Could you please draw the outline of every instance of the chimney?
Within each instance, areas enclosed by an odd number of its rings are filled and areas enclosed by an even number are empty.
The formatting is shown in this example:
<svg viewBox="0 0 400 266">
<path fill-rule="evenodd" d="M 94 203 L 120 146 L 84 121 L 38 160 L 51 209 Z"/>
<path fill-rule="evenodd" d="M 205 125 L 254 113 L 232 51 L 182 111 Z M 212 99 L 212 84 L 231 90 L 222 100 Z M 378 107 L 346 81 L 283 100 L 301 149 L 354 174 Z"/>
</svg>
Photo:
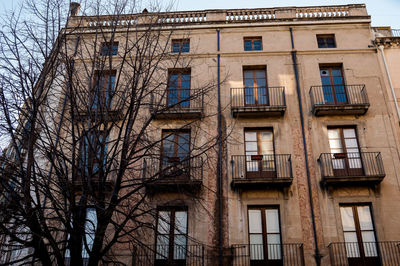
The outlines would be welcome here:
<svg viewBox="0 0 400 266">
<path fill-rule="evenodd" d="M 70 5 L 70 16 L 77 16 L 80 8 L 80 4 L 76 2 L 71 2 Z"/>
</svg>

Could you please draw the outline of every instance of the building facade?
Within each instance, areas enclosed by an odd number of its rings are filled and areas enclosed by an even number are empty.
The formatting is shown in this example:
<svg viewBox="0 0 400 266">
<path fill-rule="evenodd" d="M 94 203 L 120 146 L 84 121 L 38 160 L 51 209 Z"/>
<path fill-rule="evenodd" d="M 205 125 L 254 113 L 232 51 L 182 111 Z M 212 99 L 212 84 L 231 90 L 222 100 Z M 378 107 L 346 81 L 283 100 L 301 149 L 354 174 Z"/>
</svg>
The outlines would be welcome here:
<svg viewBox="0 0 400 266">
<path fill-rule="evenodd" d="M 294 265 L 400 265 L 400 128 L 396 95 L 400 94 L 398 37 L 393 36 L 390 28 L 373 28 L 364 4 L 336 6 L 172 12 L 159 14 L 173 31 L 169 48 L 172 55 L 179 54 L 177 61 L 187 61 L 186 67 L 168 66 L 164 76 L 169 94 L 152 95 L 151 101 L 166 101 L 165 105 L 177 104 L 179 108 L 153 116 L 151 135 L 162 140 L 158 162 L 142 159 L 144 180 L 159 165 L 173 165 L 173 170 L 145 187 L 149 192 L 149 204 L 158 210 L 154 220 L 155 229 L 146 231 L 143 245 L 130 249 L 119 248 L 116 252 L 124 263 L 136 265 Z M 94 18 L 75 15 L 70 16 L 66 30 L 79 26 L 89 32 L 100 26 L 106 28 L 111 19 L 107 16 Z M 191 138 L 206 144 L 210 136 L 216 136 L 216 146 L 203 154 L 208 155 L 183 163 L 191 150 Z M 142 24 L 151 20 L 151 12 L 119 18 L 120 27 L 128 26 L 132 19 Z M 209 82 L 214 84 L 202 97 L 190 98 L 200 84 Z M 117 45 L 105 45 L 105 54 L 118 57 L 118 33 L 114 40 Z M 114 82 L 115 77 L 123 74 L 110 72 L 104 82 Z M 191 174 L 184 172 L 191 167 Z"/>
</svg>

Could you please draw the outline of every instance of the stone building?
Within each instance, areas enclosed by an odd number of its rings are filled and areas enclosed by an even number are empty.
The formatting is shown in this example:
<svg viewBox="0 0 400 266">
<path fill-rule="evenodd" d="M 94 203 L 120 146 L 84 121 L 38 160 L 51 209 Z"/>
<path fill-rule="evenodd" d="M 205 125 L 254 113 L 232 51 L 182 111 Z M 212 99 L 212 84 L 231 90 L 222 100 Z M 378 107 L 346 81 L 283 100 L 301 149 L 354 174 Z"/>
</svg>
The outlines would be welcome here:
<svg viewBox="0 0 400 266">
<path fill-rule="evenodd" d="M 159 14 L 174 29 L 170 44 L 171 54 L 179 53 L 181 60 L 190 62 L 185 68 L 169 67 L 165 83 L 170 85 L 172 79 L 179 93 L 166 97 L 167 105 L 205 81 L 214 81 L 215 86 L 200 99 L 181 102 L 178 109 L 163 114 L 152 122 L 154 136 L 172 136 L 163 138 L 161 156 L 169 144 L 176 159 L 189 150 L 178 150 L 194 135 L 199 134 L 199 142 L 207 142 L 206 136 L 187 128 L 182 130 L 183 124 L 195 119 L 201 129 L 217 137 L 218 142 L 215 150 L 207 152 L 209 162 L 190 174 L 190 178 L 182 179 L 182 171 L 145 187 L 151 192 L 150 202 L 158 211 L 155 230 L 147 231 L 145 242 L 155 248 L 137 247 L 134 252 L 119 250 L 125 263 L 137 265 L 294 265 L 400 265 L 400 143 L 399 114 L 397 102 L 400 92 L 398 37 L 393 36 L 391 28 L 373 28 L 364 4 L 335 6 L 298 7 L 170 12 Z M 105 16 L 94 19 L 75 14 L 69 18 L 67 29 L 78 25 L 89 32 L 99 25 L 107 27 L 110 18 Z M 118 23 L 122 27 L 134 19 L 141 23 L 151 20 L 151 12 L 122 17 Z M 147 162 L 144 167 L 148 175 L 157 163 Z M 113 48 L 118 50 L 118 37 Z M 193 194 L 181 193 L 189 189 Z M 171 132 L 174 127 L 181 130 Z"/>
</svg>

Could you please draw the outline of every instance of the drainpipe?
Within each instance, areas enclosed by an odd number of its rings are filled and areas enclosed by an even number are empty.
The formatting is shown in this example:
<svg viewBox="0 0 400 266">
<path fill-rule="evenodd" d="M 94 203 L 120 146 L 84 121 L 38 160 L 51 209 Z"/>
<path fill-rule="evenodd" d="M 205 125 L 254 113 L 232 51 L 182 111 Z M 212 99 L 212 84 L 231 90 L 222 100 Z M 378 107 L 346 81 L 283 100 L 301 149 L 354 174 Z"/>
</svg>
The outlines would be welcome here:
<svg viewBox="0 0 400 266">
<path fill-rule="evenodd" d="M 384 47 L 383 45 L 379 45 L 378 48 L 381 52 L 381 56 L 385 67 L 385 71 L 389 82 L 389 84 L 394 102 L 394 103 L 396 110 L 398 119 L 400 125 L 400 112 L 399 107 L 397 102 L 397 98 L 394 90 L 390 74 L 385 57 L 384 51 Z"/>
<path fill-rule="evenodd" d="M 308 191 L 310 207 L 312 220 L 313 236 L 315 247 L 315 254 L 314 256 L 316 261 L 316 265 L 319 266 L 321 265 L 321 260 L 322 256 L 319 251 L 316 227 L 314 208 L 312 196 L 311 179 L 309 167 L 308 155 L 306 141 L 303 110 L 301 98 L 301 90 L 299 80 L 298 68 L 297 63 L 297 52 L 294 46 L 294 41 L 292 28 L 289 28 L 290 32 L 291 41 L 292 49 L 291 53 L 295 75 L 297 94 L 299 109 L 301 125 L 302 134 L 302 138 L 304 150 L 304 154 L 306 170 L 308 187 Z"/>
<path fill-rule="evenodd" d="M 218 237 L 218 243 L 219 265 L 222 266 L 223 264 L 223 233 L 222 229 L 223 223 L 223 213 L 222 209 L 223 205 L 222 180 L 222 125 L 221 102 L 221 97 L 220 74 L 220 31 L 221 30 L 217 29 L 217 71 L 218 93 L 218 158 L 217 167 L 218 189 L 219 210 Z"/>
</svg>

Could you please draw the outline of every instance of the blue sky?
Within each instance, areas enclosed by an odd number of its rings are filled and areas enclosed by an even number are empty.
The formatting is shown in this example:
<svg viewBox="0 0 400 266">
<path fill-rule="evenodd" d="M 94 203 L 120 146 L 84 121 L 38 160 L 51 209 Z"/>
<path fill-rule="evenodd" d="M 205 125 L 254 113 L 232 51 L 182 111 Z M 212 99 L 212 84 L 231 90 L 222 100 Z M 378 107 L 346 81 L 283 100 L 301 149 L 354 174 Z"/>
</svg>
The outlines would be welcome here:
<svg viewBox="0 0 400 266">
<path fill-rule="evenodd" d="M 176 10 L 191 10 L 214 9 L 252 8 L 282 7 L 283 6 L 304 6 L 327 5 L 345 4 L 362 3 L 366 3 L 368 12 L 372 17 L 372 26 L 393 26 L 391 27 L 400 29 L 400 0 L 196 0 L 175 0 L 176 4 Z M 4 14 L 5 10 L 22 1 L 23 0 L 0 0 L 0 15 Z"/>
</svg>

